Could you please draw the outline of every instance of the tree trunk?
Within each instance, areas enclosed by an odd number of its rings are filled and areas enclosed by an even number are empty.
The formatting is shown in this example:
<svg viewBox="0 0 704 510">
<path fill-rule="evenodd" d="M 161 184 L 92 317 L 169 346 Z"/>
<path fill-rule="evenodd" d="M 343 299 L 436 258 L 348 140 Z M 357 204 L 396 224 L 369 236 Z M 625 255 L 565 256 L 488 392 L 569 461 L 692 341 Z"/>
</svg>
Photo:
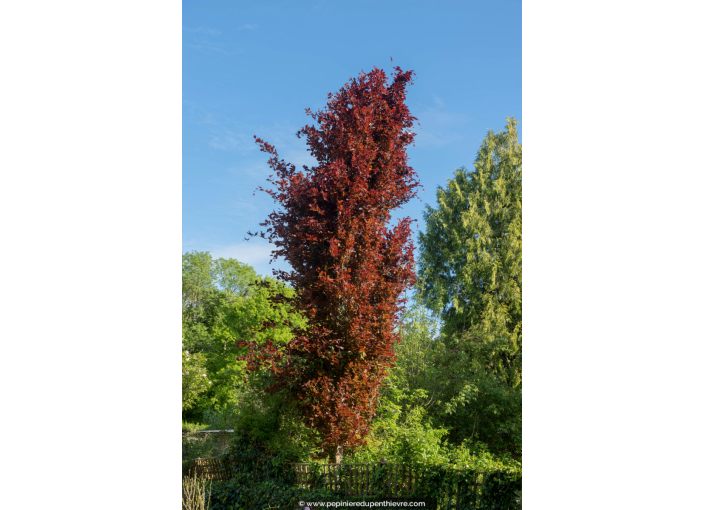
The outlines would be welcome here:
<svg viewBox="0 0 704 510">
<path fill-rule="evenodd" d="M 335 463 L 337 463 L 338 464 L 342 462 L 342 456 L 343 450 L 342 445 L 337 445 L 335 453 Z"/>
</svg>

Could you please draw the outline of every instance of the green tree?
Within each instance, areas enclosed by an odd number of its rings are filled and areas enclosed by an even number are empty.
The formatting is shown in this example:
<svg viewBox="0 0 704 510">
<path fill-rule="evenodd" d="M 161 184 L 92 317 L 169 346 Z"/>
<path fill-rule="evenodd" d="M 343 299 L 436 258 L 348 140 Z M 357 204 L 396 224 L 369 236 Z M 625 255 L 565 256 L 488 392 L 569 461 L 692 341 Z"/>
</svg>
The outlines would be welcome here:
<svg viewBox="0 0 704 510">
<path fill-rule="evenodd" d="M 234 259 L 213 259 L 209 252 L 201 252 L 193 251 L 182 255 L 182 325 L 184 342 L 189 350 L 196 352 L 209 352 L 215 348 L 212 332 L 217 325 L 221 323 L 229 308 L 234 302 L 247 298 L 252 292 L 249 285 L 259 278 L 253 268 Z"/>
<path fill-rule="evenodd" d="M 396 362 L 385 385 L 387 395 L 393 395 L 395 403 L 420 406 L 430 410 L 438 406 L 447 395 L 446 382 L 448 378 L 446 367 L 442 364 L 446 351 L 445 345 L 438 335 L 438 323 L 419 303 L 415 302 L 404 312 L 399 329 L 401 340 L 395 347 Z"/>
<path fill-rule="evenodd" d="M 225 259 L 221 258 L 214 261 L 212 267 L 212 273 L 215 284 L 219 289 L 231 296 L 244 297 L 248 296 L 250 292 L 249 284 L 253 282 L 259 277 L 253 268 L 234 259 Z"/>
<path fill-rule="evenodd" d="M 214 260 L 209 252 L 193 251 L 182 255 L 182 330 L 184 349 L 190 353 L 189 358 L 193 361 L 197 360 L 200 367 L 207 372 L 207 377 L 214 375 L 213 366 L 221 353 L 220 345 L 214 333 L 221 324 L 229 309 L 235 302 L 245 299 L 248 284 L 254 281 L 257 276 L 253 269 L 233 259 L 220 259 Z M 208 388 L 199 383 L 197 392 L 187 391 L 187 380 L 191 380 L 186 372 L 192 374 L 199 371 L 188 369 L 184 356 L 183 409 L 188 417 L 195 419 L 212 402 L 214 392 L 220 388 L 208 381 Z"/>
<path fill-rule="evenodd" d="M 419 234 L 419 268 L 420 292 L 423 303 L 443 319 L 443 333 L 453 348 L 466 343 L 471 346 L 471 358 L 484 364 L 488 370 L 501 376 L 510 387 L 517 387 L 521 381 L 522 317 L 521 313 L 522 263 L 522 147 L 517 141 L 516 120 L 509 117 L 506 130 L 495 134 L 490 130 L 480 148 L 472 171 L 462 168 L 458 169 L 446 188 L 437 190 L 438 209 L 427 206 L 424 215 L 427 231 Z"/>
<path fill-rule="evenodd" d="M 463 444 L 471 444 L 480 448 L 484 445 L 495 454 L 509 453 L 513 458 L 521 458 L 521 386 L 511 388 L 501 376 L 490 372 L 482 359 L 475 359 L 477 347 L 468 342 L 457 342 L 453 337 L 437 336 L 436 321 L 416 303 L 405 312 L 400 330 L 402 340 L 395 348 L 397 360 L 385 385 L 382 401 L 407 409 L 421 408 L 427 412 L 428 424 L 446 430 L 448 442 L 458 447 Z"/>
<path fill-rule="evenodd" d="M 214 285 L 212 269 L 213 261 L 209 252 L 199 252 L 193 251 L 182 255 L 182 312 L 184 322 L 192 322 L 196 320 L 202 312 L 204 300 L 209 291 L 214 290 Z"/>
<path fill-rule="evenodd" d="M 289 300 L 294 297 L 294 290 L 282 282 L 269 278 L 258 278 L 267 285 L 251 285 L 247 299 L 238 299 L 228 305 L 220 321 L 212 327 L 212 336 L 214 340 L 216 355 L 211 356 L 208 365 L 208 370 L 212 375 L 214 384 L 212 405 L 217 408 L 221 408 L 229 402 L 235 402 L 237 394 L 244 382 L 246 361 L 238 359 L 248 353 L 250 344 L 263 345 L 270 341 L 273 345 L 286 345 L 293 337 L 292 328 L 305 329 L 306 324 L 300 313 L 294 310 Z M 278 303 L 273 303 L 272 296 L 280 295 L 288 299 Z M 260 329 L 264 323 L 266 328 Z"/>
<path fill-rule="evenodd" d="M 292 338 L 291 327 L 306 328 L 299 314 L 292 312 L 288 302 L 275 303 L 270 297 L 278 295 L 288 298 L 295 296 L 293 289 L 280 282 L 259 276 L 253 268 L 234 259 L 213 259 L 210 253 L 193 251 L 182 255 L 182 301 L 183 307 L 182 324 L 184 357 L 183 366 L 183 408 L 186 418 L 199 420 L 202 413 L 211 407 L 216 412 L 237 407 L 242 393 L 246 391 L 243 368 L 247 363 L 237 358 L 248 352 L 248 348 L 239 344 L 243 342 L 261 344 L 269 340 L 283 346 Z M 251 285 L 259 280 L 265 285 Z"/>
<path fill-rule="evenodd" d="M 190 353 L 182 343 L 182 411 L 187 411 L 195 406 L 199 395 L 208 390 L 211 382 L 208 378 L 205 366 L 205 356 L 201 353 Z"/>
</svg>

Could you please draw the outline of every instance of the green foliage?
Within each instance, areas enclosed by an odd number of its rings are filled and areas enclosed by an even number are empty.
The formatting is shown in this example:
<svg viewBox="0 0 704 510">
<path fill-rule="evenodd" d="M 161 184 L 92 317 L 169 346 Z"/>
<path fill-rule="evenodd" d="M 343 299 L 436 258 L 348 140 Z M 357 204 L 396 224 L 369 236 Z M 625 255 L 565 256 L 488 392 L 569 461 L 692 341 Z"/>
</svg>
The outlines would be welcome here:
<svg viewBox="0 0 704 510">
<path fill-rule="evenodd" d="M 464 371 L 459 373 L 453 378 L 457 389 L 439 411 L 437 419 L 451 431 L 449 439 L 456 444 L 466 439 L 489 444 L 493 452 L 509 452 L 519 458 L 522 447 L 522 393 L 521 388 L 512 388 L 494 374 L 485 372 L 481 366 L 469 361 L 464 366 Z M 457 362 L 449 365 L 457 367 L 465 356 L 457 355 Z"/>
<path fill-rule="evenodd" d="M 228 403 L 236 401 L 238 392 L 243 386 L 246 362 L 237 359 L 248 352 L 248 348 L 238 345 L 239 342 L 254 342 L 260 345 L 271 339 L 275 345 L 287 344 L 293 336 L 291 328 L 305 328 L 305 320 L 286 302 L 273 305 L 269 298 L 278 294 L 288 297 L 293 297 L 294 293 L 293 289 L 278 281 L 266 277 L 267 286 L 253 286 L 248 290 L 249 294 L 247 298 L 234 301 L 225 309 L 220 321 L 211 328 L 215 354 L 210 359 L 208 369 L 213 375 L 214 389 L 210 404 L 213 408 L 220 409 Z M 270 326 L 262 332 L 259 326 L 265 323 Z"/>
<path fill-rule="evenodd" d="M 183 320 L 182 325 L 184 349 L 183 374 L 183 418 L 200 420 L 205 412 L 209 412 L 209 420 L 213 421 L 231 415 L 241 393 L 246 392 L 244 362 L 237 359 L 249 350 L 239 342 L 262 343 L 269 339 L 280 345 L 291 340 L 291 327 L 306 328 L 299 314 L 293 313 L 287 303 L 273 305 L 267 298 L 279 294 L 291 298 L 294 291 L 282 283 L 269 278 L 260 278 L 252 268 L 233 259 L 213 259 L 208 252 L 191 252 L 182 255 Z M 259 331 L 258 326 L 264 323 L 270 325 L 265 331 Z M 266 282 L 268 286 L 252 285 L 257 280 Z M 207 387 L 202 387 L 207 380 Z"/>
<path fill-rule="evenodd" d="M 503 469 L 487 472 L 477 469 L 471 469 L 457 470 L 445 467 L 435 466 L 429 466 L 424 469 L 420 480 L 411 496 L 410 500 L 423 498 L 432 500 L 435 507 L 439 509 L 506 510 L 512 510 L 517 508 L 515 492 L 521 488 L 522 473 L 518 470 L 508 469 Z M 474 481 L 478 474 L 482 480 L 482 485 L 475 494 L 473 487 Z"/>
<path fill-rule="evenodd" d="M 374 488 L 371 494 L 361 497 L 346 496 L 342 490 L 332 491 L 323 488 L 323 477 L 309 489 L 295 487 L 295 476 L 290 463 L 306 461 L 306 453 L 285 449 L 247 433 L 238 433 L 222 460 L 233 467 L 233 477 L 228 482 L 214 482 L 210 500 L 211 510 L 265 508 L 269 505 L 275 508 L 295 508 L 299 500 L 332 502 L 353 501 L 427 501 L 430 509 L 435 502 L 438 508 L 449 508 L 459 483 L 461 502 L 470 500 L 473 478 L 479 472 L 491 472 L 479 494 L 477 507 L 460 505 L 456 508 L 506 509 L 515 508 L 515 490 L 520 490 L 521 465 L 511 459 L 492 456 L 482 444 L 466 444 L 456 448 L 439 443 L 442 431 L 433 430 L 423 423 L 422 408 L 413 408 L 402 422 L 412 431 L 403 431 L 401 426 L 386 437 L 393 437 L 401 454 L 386 460 L 398 461 L 409 451 L 406 447 L 426 438 L 426 444 L 437 446 L 436 458 L 424 463 L 417 457 L 410 456 L 411 463 L 406 465 L 422 475 L 415 491 L 402 498 L 385 496 L 386 487 L 384 483 L 387 466 L 379 465 L 370 477 Z M 359 457 L 347 461 L 377 461 L 380 459 L 367 459 L 360 453 Z M 387 417 L 387 421 L 399 421 Z M 383 440 L 378 443 L 383 447 Z"/>
<path fill-rule="evenodd" d="M 223 457 L 224 462 L 232 464 L 235 478 L 252 481 L 265 479 L 280 483 L 291 484 L 295 483 L 295 476 L 290 468 L 289 464 L 298 460 L 288 452 L 272 452 L 262 441 L 247 433 L 236 436 L 231 445 Z"/>
<path fill-rule="evenodd" d="M 428 509 L 436 508 L 441 509 L 512 510 L 518 508 L 516 493 L 521 487 L 521 473 L 496 471 L 484 477 L 484 485 L 474 497 L 473 483 L 476 472 L 470 470 L 461 472 L 435 467 L 425 469 L 423 481 L 414 492 L 404 497 L 393 497 L 377 494 L 362 496 L 345 495 L 342 491 L 333 491 L 318 486 L 311 489 L 302 488 L 257 476 L 237 477 L 225 482 L 214 482 L 209 502 L 212 510 L 236 510 L 270 508 L 292 509 L 297 508 L 299 501 L 312 502 L 316 501 L 328 503 L 345 502 L 424 501 Z"/>
<path fill-rule="evenodd" d="M 438 330 L 435 320 L 416 303 L 404 315 L 400 332 L 402 340 L 396 347 L 397 361 L 386 382 L 382 402 L 384 407 L 390 407 L 387 401 L 401 407 L 418 406 L 427 410 L 427 421 L 437 428 L 446 430 L 448 443 L 457 446 L 466 441 L 485 443 L 493 453 L 509 452 L 516 458 L 520 457 L 521 447 L 521 387 L 512 388 L 498 375 L 489 371 L 481 361 L 474 358 L 475 345 L 469 342 L 461 342 L 452 337 L 437 336 Z M 380 420 L 384 415 L 380 414 L 376 420 Z"/>
<path fill-rule="evenodd" d="M 211 510 L 257 510 L 270 508 L 286 510 L 300 508 L 297 502 L 302 501 L 310 502 L 314 501 L 337 502 L 354 500 L 343 495 L 324 489 L 308 489 L 298 488 L 292 485 L 278 484 L 268 480 L 263 481 L 255 480 L 251 481 L 239 479 L 234 479 L 227 482 L 214 482 L 213 487 L 209 501 Z"/>
<path fill-rule="evenodd" d="M 349 455 L 345 462 L 377 462 L 381 457 L 392 463 L 421 464 L 442 464 L 447 462 L 447 453 L 442 441 L 448 430 L 433 427 L 427 418 L 426 411 L 423 407 L 416 407 L 406 406 L 405 410 L 390 399 L 382 398 L 377 408 L 377 415 L 373 423 L 372 430 L 365 445 Z M 422 390 L 418 390 L 409 400 L 423 399 L 424 395 Z"/>
<path fill-rule="evenodd" d="M 487 472 L 499 471 L 520 472 L 522 468 L 521 462 L 516 460 L 505 454 L 495 454 L 490 452 L 487 445 L 478 441 L 465 440 L 458 446 L 449 445 L 447 455 L 448 460 L 446 467 L 462 470 L 467 469 L 472 469 L 476 471 Z"/>
<path fill-rule="evenodd" d="M 415 501 L 423 501 L 432 502 L 432 498 L 418 496 L 407 498 L 369 495 L 365 496 L 346 496 L 340 491 L 332 491 L 328 489 L 317 487 L 311 489 L 279 484 L 269 481 L 256 481 L 250 484 L 242 484 L 238 481 L 232 480 L 227 482 L 214 482 L 210 503 L 210 510 L 242 510 L 279 509 L 286 510 L 300 508 L 299 501 L 332 503 L 355 502 Z M 429 503 L 424 507 L 429 510 L 433 508 Z M 346 505 L 340 505 L 336 508 L 346 508 Z"/>
<path fill-rule="evenodd" d="M 506 131 L 487 134 L 477 155 L 473 170 L 459 169 L 445 187 L 437 190 L 438 208 L 425 207 L 426 232 L 419 234 L 419 284 L 415 300 L 433 313 L 430 317 L 418 306 L 404 317 L 404 325 L 400 331 L 403 340 L 396 350 L 398 360 L 389 380 L 389 386 L 409 396 L 420 388 L 427 393 L 426 401 L 416 403 L 425 407 L 436 426 L 448 429 L 447 441 L 457 447 L 465 441 L 485 444 L 493 454 L 510 453 L 515 459 L 521 456 L 522 304 L 522 147 L 517 142 L 516 120 L 508 119 Z M 439 319 L 442 325 L 438 334 L 434 319 Z"/>
<path fill-rule="evenodd" d="M 447 376 L 445 368 L 440 361 L 446 357 L 446 349 L 444 343 L 438 339 L 439 323 L 427 313 L 426 309 L 415 302 L 403 315 L 399 332 L 402 340 L 395 348 L 396 362 L 386 384 L 386 394 L 393 396 L 399 404 L 419 405 L 431 410 L 438 406 L 446 390 L 444 382 Z"/>
<path fill-rule="evenodd" d="M 424 474 L 413 497 L 437 504 L 437 508 L 507 509 L 516 508 L 521 489 L 522 384 L 521 247 L 521 146 L 517 143 L 516 122 L 510 118 L 505 132 L 487 134 L 471 172 L 460 168 L 444 189 L 438 189 L 438 209 L 426 208 L 427 233 L 421 233 L 420 285 L 413 306 L 407 309 L 397 329 L 402 341 L 394 346 L 395 363 L 374 402 L 376 410 L 366 442 L 355 449 L 346 448 L 343 463 L 388 461 L 422 470 Z M 208 252 L 184 254 L 184 417 L 204 421 L 210 429 L 234 429 L 236 433 L 225 457 L 239 466 L 232 481 L 214 483 L 210 499 L 213 510 L 255 508 L 296 508 L 298 501 L 322 501 L 389 500 L 372 495 L 357 499 L 316 486 L 311 489 L 295 488 L 289 463 L 321 459 L 320 437 L 300 415 L 286 393 L 265 393 L 275 381 L 265 370 L 245 376 L 244 362 L 237 359 L 247 352 L 245 343 L 262 346 L 269 340 L 277 350 L 293 339 L 292 328 L 306 329 L 306 322 L 286 304 L 287 300 L 270 300 L 277 294 L 291 298 L 294 290 L 272 279 L 265 285 L 248 285 L 258 278 L 253 269 L 230 259 L 213 261 Z M 218 455 L 224 447 L 215 438 L 184 435 L 184 459 Z M 479 472 L 487 474 L 476 505 L 469 503 L 471 480 Z M 460 488 L 460 502 L 448 496 Z M 384 466 L 374 475 L 382 481 Z M 202 380 L 213 381 L 204 388 Z"/>
<path fill-rule="evenodd" d="M 207 424 L 208 429 L 213 430 L 227 430 L 234 429 L 241 412 L 241 403 L 230 402 L 218 409 L 210 408 L 207 409 L 202 412 L 202 421 Z"/>
<path fill-rule="evenodd" d="M 247 433 L 237 435 L 222 460 L 232 465 L 233 478 L 226 482 L 214 482 L 210 498 L 211 510 L 252 509 L 259 509 L 269 505 L 276 507 L 283 504 L 288 505 L 282 508 L 294 508 L 301 499 L 314 498 L 318 500 L 331 497 L 333 493 L 324 490 L 308 491 L 295 488 L 295 475 L 290 463 L 302 460 L 291 451 L 272 450 L 259 439 Z"/>
<path fill-rule="evenodd" d="M 251 292 L 249 285 L 259 278 L 254 269 L 233 259 L 221 259 L 213 260 L 208 252 L 193 252 L 182 254 L 182 325 L 186 348 L 193 352 L 211 352 L 217 348 L 212 333 L 214 328 L 221 323 L 232 303 L 247 298 Z"/>
<path fill-rule="evenodd" d="M 183 475 L 186 476 L 189 463 L 192 459 L 214 457 L 222 455 L 227 449 L 229 445 L 229 438 L 213 434 L 200 434 L 191 432 L 182 434 L 182 465 Z"/>
<path fill-rule="evenodd" d="M 213 261 L 211 272 L 214 283 L 221 290 L 227 294 L 232 296 L 247 297 L 250 291 L 249 284 L 255 280 L 260 278 L 252 267 L 245 264 L 241 263 L 234 259 L 225 259 L 221 258 Z"/>
<path fill-rule="evenodd" d="M 482 489 L 482 496 L 477 510 L 498 510 L 519 508 L 520 493 L 522 486 L 522 477 L 521 473 L 506 471 L 497 471 L 489 474 L 485 479 Z M 518 491 L 519 497 L 515 496 Z"/>
<path fill-rule="evenodd" d="M 203 305 L 203 300 L 208 291 L 216 289 L 232 297 L 246 297 L 249 291 L 249 284 L 259 277 L 253 268 L 234 259 L 221 259 L 213 260 L 209 252 L 202 252 L 192 251 L 182 255 L 182 302 L 184 309 L 190 308 L 195 309 Z"/>
<path fill-rule="evenodd" d="M 186 421 L 182 420 L 182 431 L 187 432 L 192 432 L 190 433 L 196 432 L 202 430 L 207 430 L 210 428 L 207 424 L 191 422 Z"/>
<path fill-rule="evenodd" d="M 206 360 L 203 353 L 189 353 L 185 348 L 182 352 L 182 410 L 187 410 L 193 407 L 197 401 L 198 395 L 208 390 L 212 383 L 208 378 L 205 366 Z"/>
<path fill-rule="evenodd" d="M 226 482 L 214 482 L 210 502 L 212 510 L 266 508 L 268 504 L 275 508 L 295 508 L 299 501 L 320 501 L 328 503 L 347 501 L 427 501 L 426 508 L 499 509 L 516 509 L 515 492 L 521 488 L 521 469 L 516 467 L 496 466 L 488 473 L 484 467 L 475 467 L 460 470 L 437 464 L 415 464 L 408 467 L 421 476 L 415 478 L 415 490 L 402 497 L 391 497 L 387 495 L 386 476 L 388 472 L 388 465 L 378 464 L 370 475 L 371 493 L 364 496 L 345 496 L 342 482 L 339 490 L 331 490 L 324 488 L 322 475 L 311 489 L 296 487 L 294 471 L 289 463 L 298 459 L 288 454 L 274 453 L 259 441 L 247 435 L 238 437 L 223 459 L 232 466 L 233 478 Z M 475 495 L 473 483 L 478 473 L 484 473 L 483 485 Z M 345 480 L 347 469 L 343 464 L 341 472 L 341 480 Z M 316 465 L 311 465 L 312 471 L 316 471 Z"/>
<path fill-rule="evenodd" d="M 203 306 L 203 301 L 206 294 L 214 288 L 213 279 L 211 270 L 212 264 L 212 258 L 209 252 L 191 252 L 182 255 L 182 311 L 185 321 L 191 322 L 198 318 Z"/>
<path fill-rule="evenodd" d="M 271 383 L 266 373 L 254 373 L 245 387 L 238 392 L 236 400 L 231 402 L 217 410 L 213 409 L 207 410 L 203 413 L 203 418 L 213 430 L 234 429 L 238 436 L 249 436 L 271 451 L 284 452 L 288 455 L 306 462 L 318 451 L 315 445 L 319 442 L 315 431 L 306 426 L 295 411 L 293 403 L 280 394 L 269 394 L 262 390 Z"/>
<path fill-rule="evenodd" d="M 486 367 L 503 378 L 513 388 L 521 382 L 522 317 L 521 313 L 522 263 L 522 147 L 517 142 L 516 120 L 508 119 L 506 131 L 495 134 L 490 131 L 483 142 L 471 172 L 463 168 L 457 170 L 445 189 L 439 188 L 437 192 L 438 209 L 427 206 L 424 215 L 428 232 L 419 234 L 420 259 L 419 264 L 420 294 L 424 303 L 444 320 L 443 333 L 459 342 L 470 342 L 475 346 L 473 358 L 482 360 Z"/>
<path fill-rule="evenodd" d="M 491 409 L 478 406 L 476 398 L 470 402 L 458 403 L 458 399 L 439 400 L 440 405 L 435 407 L 435 417 L 422 404 L 428 401 L 427 393 L 422 388 L 405 392 L 393 386 L 392 380 L 387 386 L 378 406 L 371 433 L 366 444 L 347 456 L 344 462 L 378 462 L 381 458 L 393 463 L 452 466 L 459 469 L 472 468 L 480 470 L 520 469 L 520 463 L 511 456 L 520 456 L 520 427 L 517 436 L 507 434 L 503 435 L 500 429 L 518 420 L 520 425 L 520 394 L 518 401 L 518 409 L 503 408 L 480 389 L 476 393 L 490 402 Z M 486 438 L 491 442 L 491 448 L 484 442 Z M 494 415 L 491 410 L 498 410 L 500 414 Z M 501 385 L 501 389 L 506 389 L 506 385 Z M 472 419 L 468 424 L 463 421 Z M 517 416 L 510 411 L 517 412 Z"/>
</svg>

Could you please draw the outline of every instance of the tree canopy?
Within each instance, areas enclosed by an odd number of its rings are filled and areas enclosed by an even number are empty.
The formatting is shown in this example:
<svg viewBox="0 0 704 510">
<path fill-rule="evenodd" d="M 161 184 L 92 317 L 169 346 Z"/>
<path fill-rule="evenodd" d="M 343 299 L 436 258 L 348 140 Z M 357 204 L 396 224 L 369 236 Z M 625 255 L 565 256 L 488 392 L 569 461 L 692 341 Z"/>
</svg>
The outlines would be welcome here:
<svg viewBox="0 0 704 510">
<path fill-rule="evenodd" d="M 287 342 L 292 336 L 290 325 L 305 329 L 305 321 L 286 303 L 273 304 L 269 297 L 279 295 L 289 298 L 293 297 L 293 289 L 271 278 L 263 278 L 256 273 L 253 268 L 234 259 L 213 259 L 209 252 L 194 252 L 182 254 L 182 301 L 183 361 L 182 398 L 184 411 L 197 410 L 201 412 L 209 408 L 222 409 L 235 402 L 244 384 L 246 362 L 238 359 L 248 351 L 237 344 L 244 341 L 263 342 L 269 337 L 278 342 Z M 261 324 L 267 324 L 267 333 L 254 331 Z M 266 285 L 254 285 L 259 281 Z"/>
<path fill-rule="evenodd" d="M 258 233 L 275 244 L 274 257 L 285 257 L 293 271 L 278 271 L 276 276 L 290 284 L 297 293 L 291 301 L 307 320 L 308 330 L 297 329 L 291 341 L 280 347 L 271 338 L 262 345 L 252 341 L 248 367 L 254 371 L 266 363 L 277 382 L 270 390 L 285 390 L 293 395 L 300 411 L 323 438 L 323 449 L 339 452 L 341 447 L 363 444 L 379 398 L 379 388 L 394 360 L 393 345 L 400 339 L 395 329 L 403 305 L 402 293 L 415 282 L 414 261 L 409 218 L 401 219 L 395 227 L 389 229 L 390 212 L 415 197 L 416 174 L 407 163 L 406 147 L 413 142 L 415 134 L 410 131 L 414 120 L 405 104 L 406 88 L 413 76 L 397 67 L 390 84 L 383 70 L 375 69 L 349 81 L 338 93 L 328 95 L 327 109 L 309 114 L 319 126 L 306 126 L 299 131 L 319 165 L 301 171 L 280 159 L 274 147 L 255 136 L 263 152 L 272 155 L 267 164 L 277 173 L 269 179 L 275 187 L 265 191 L 281 206 L 262 224 L 267 230 Z"/>
<path fill-rule="evenodd" d="M 460 167 L 446 187 L 437 190 L 438 209 L 427 206 L 424 215 L 427 231 L 419 233 L 419 266 L 420 294 L 424 303 L 443 319 L 443 333 L 459 343 L 467 342 L 473 347 L 473 359 L 481 358 L 494 373 L 500 374 L 510 386 L 517 386 L 521 380 L 522 314 L 522 147 L 517 141 L 516 120 L 507 118 L 506 130 L 495 134 L 490 130 L 478 152 L 472 172 Z"/>
</svg>

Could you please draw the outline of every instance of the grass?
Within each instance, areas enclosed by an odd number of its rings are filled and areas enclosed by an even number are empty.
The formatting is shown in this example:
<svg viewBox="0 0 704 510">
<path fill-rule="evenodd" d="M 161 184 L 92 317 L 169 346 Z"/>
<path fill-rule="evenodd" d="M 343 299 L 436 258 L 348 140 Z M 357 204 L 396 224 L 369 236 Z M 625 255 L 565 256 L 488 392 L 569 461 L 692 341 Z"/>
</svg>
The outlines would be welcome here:
<svg viewBox="0 0 704 510">
<path fill-rule="evenodd" d="M 182 431 L 189 432 L 193 433 L 202 430 L 208 430 L 210 429 L 209 425 L 205 424 L 197 423 L 193 423 L 187 422 L 182 420 Z"/>
<path fill-rule="evenodd" d="M 230 440 L 229 436 L 222 437 L 209 434 L 197 434 L 200 431 L 217 429 L 211 424 L 189 422 L 182 419 L 182 461 L 185 462 L 191 459 L 217 456 L 222 454 L 227 448 Z"/>
<path fill-rule="evenodd" d="M 212 428 L 207 425 L 194 423 L 187 423 L 182 420 L 182 427 L 185 432 L 182 435 L 182 473 L 186 475 L 191 459 L 213 457 L 218 456 L 224 453 L 228 447 L 232 436 L 226 435 L 198 434 L 198 430 L 209 430 Z"/>
</svg>

